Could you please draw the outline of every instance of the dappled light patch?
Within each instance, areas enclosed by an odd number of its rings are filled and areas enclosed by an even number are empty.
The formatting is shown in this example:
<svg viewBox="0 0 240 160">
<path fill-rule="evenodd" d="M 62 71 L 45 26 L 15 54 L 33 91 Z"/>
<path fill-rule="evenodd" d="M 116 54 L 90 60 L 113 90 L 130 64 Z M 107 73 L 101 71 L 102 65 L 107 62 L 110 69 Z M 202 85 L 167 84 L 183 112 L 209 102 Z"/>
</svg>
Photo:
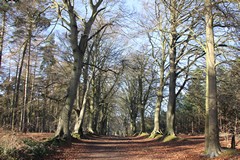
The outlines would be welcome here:
<svg viewBox="0 0 240 160">
<path fill-rule="evenodd" d="M 76 139 L 79 139 L 80 141 L 81 137 L 80 134 L 76 133 L 72 133 L 71 136 Z"/>
<path fill-rule="evenodd" d="M 95 135 L 86 139 L 82 139 L 73 143 L 70 147 L 65 147 L 63 146 L 57 149 L 57 154 L 45 158 L 48 159 L 109 159 L 131 159 L 135 160 L 144 159 L 163 159 L 174 160 L 178 159 L 183 160 L 187 159 L 192 160 L 206 160 L 210 159 L 203 155 L 204 141 L 204 136 L 200 135 L 198 136 L 180 135 L 173 140 L 166 142 L 159 141 L 155 139 L 134 137 L 120 137 L 114 136 L 110 137 L 104 136 L 97 136 Z M 228 156 L 227 155 L 222 158 L 222 156 L 213 159 L 215 160 L 227 160 Z M 236 159 L 240 158 L 238 154 L 230 156 L 232 159 Z"/>
<path fill-rule="evenodd" d="M 131 159 L 135 160 L 144 159 L 160 159 L 177 160 L 175 159 L 183 160 L 187 159 L 191 160 L 210 160 L 203 154 L 204 144 L 204 135 L 193 136 L 187 135 L 182 134 L 173 140 L 166 142 L 159 141 L 157 137 L 162 135 L 156 136 L 154 140 L 147 137 L 127 137 L 109 136 L 88 135 L 88 137 L 80 140 L 76 139 L 72 140 L 71 146 L 60 139 L 55 138 L 51 138 L 54 134 L 46 133 L 28 133 L 24 134 L 20 133 L 14 133 L 16 139 L 21 139 L 21 146 L 28 146 L 28 151 L 24 150 L 7 152 L 10 154 L 21 154 L 21 156 L 40 157 L 47 160 L 62 159 L 118 159 Z M 240 159 L 240 146 L 236 145 L 237 150 L 228 149 L 224 149 L 221 155 L 213 160 L 226 160 L 231 159 L 235 160 Z M 228 143 L 221 137 L 221 146 L 226 147 L 228 146 Z M 49 154 L 49 150 L 47 150 L 46 146 L 53 146 L 54 151 L 50 150 L 52 154 Z M 1 137 L 4 132 L 0 132 Z M 0 150 L 2 153 L 2 149 L 0 146 Z M 2 160 L 5 157 L 1 157 Z"/>
<path fill-rule="evenodd" d="M 163 139 L 163 142 L 168 142 L 174 140 L 176 140 L 178 138 L 174 135 L 167 135 L 169 136 L 165 136 Z"/>
<path fill-rule="evenodd" d="M 153 138 L 157 140 L 162 138 L 164 136 L 161 134 L 157 135 Z"/>
<path fill-rule="evenodd" d="M 143 132 L 138 136 L 143 137 L 148 137 L 149 135 L 149 133 L 145 132 Z"/>
</svg>

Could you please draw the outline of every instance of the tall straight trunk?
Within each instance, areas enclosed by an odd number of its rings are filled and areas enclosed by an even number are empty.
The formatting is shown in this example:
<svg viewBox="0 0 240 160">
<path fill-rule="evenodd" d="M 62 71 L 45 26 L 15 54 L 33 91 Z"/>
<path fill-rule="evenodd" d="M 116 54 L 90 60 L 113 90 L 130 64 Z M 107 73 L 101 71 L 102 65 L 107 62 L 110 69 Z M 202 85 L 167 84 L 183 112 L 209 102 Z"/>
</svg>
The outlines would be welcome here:
<svg viewBox="0 0 240 160">
<path fill-rule="evenodd" d="M 28 127 L 27 126 L 27 113 L 28 107 L 29 86 L 30 73 L 31 57 L 31 46 L 32 30 L 32 26 L 31 21 L 29 25 L 28 38 L 29 38 L 28 41 L 28 53 L 27 58 L 26 71 L 25 76 L 24 93 L 22 114 L 22 122 L 21 131 L 22 131 L 26 132 Z"/>
<path fill-rule="evenodd" d="M 165 86 L 161 87 L 163 85 L 160 85 L 159 90 L 157 92 L 157 100 L 155 108 L 154 119 L 154 128 L 151 134 L 151 136 L 155 137 L 156 134 L 161 133 L 162 133 L 161 129 L 160 128 L 160 116 L 161 108 L 161 104 L 163 100 L 163 92 L 162 90 L 164 87 Z"/>
<path fill-rule="evenodd" d="M 5 33 L 6 19 L 6 11 L 3 10 L 2 21 L 2 25 L 0 37 L 0 69 L 2 65 L 2 57 L 3 49 L 4 37 Z"/>
<path fill-rule="evenodd" d="M 44 95 L 45 93 L 44 98 L 44 105 L 42 107 L 42 111 L 41 109 L 42 115 L 41 130 L 43 132 L 45 132 L 46 128 L 46 118 L 45 120 L 46 116 L 45 117 L 46 113 L 46 107 L 49 106 L 49 105 L 47 97 L 49 93 L 49 91 L 48 87 L 45 88 L 45 92 Z M 46 86 L 49 86 L 50 82 L 49 81 L 51 80 L 47 79 L 46 84 Z"/>
<path fill-rule="evenodd" d="M 27 41 L 25 42 L 23 43 L 25 43 L 24 46 L 21 59 L 20 66 L 18 67 L 19 69 L 17 77 L 16 89 L 16 93 L 14 94 L 16 94 L 14 103 L 14 107 L 17 108 L 19 99 L 19 95 L 20 87 L 21 80 L 22 70 L 23 66 L 26 53 L 27 49 L 27 45 L 28 45 Z"/>
<path fill-rule="evenodd" d="M 171 3 L 170 9 L 171 15 L 170 21 L 171 25 L 170 34 L 170 49 L 169 54 L 170 70 L 170 74 L 169 93 L 169 97 L 167 110 L 166 123 L 166 130 L 165 134 L 166 136 L 171 135 L 175 136 L 175 130 L 174 132 L 175 122 L 175 117 L 176 99 L 176 95 L 175 91 L 176 87 L 176 40 L 177 36 L 176 31 L 176 24 L 177 14 L 175 9 L 176 5 L 176 0 L 172 0 Z"/>
<path fill-rule="evenodd" d="M 21 112 L 22 116 L 21 116 L 22 118 L 21 123 L 22 123 L 21 127 L 21 131 L 26 132 L 27 128 L 27 119 L 26 121 L 27 115 L 27 109 L 28 103 L 29 87 L 29 78 L 30 74 L 29 76 L 30 68 L 30 53 L 29 51 L 27 58 L 27 63 L 25 74 L 24 89 L 23 105 L 22 110 L 22 114 Z M 29 46 L 30 48 L 30 43 Z"/>
<path fill-rule="evenodd" d="M 130 122 L 130 127 L 131 135 L 135 134 L 136 132 L 136 116 L 132 115 L 131 115 L 130 119 L 131 117 Z"/>
<path fill-rule="evenodd" d="M 108 114 L 107 112 L 108 104 L 104 104 L 100 106 L 102 107 L 101 113 L 100 126 L 99 131 L 100 135 L 107 135 L 107 131 L 108 127 L 107 124 L 108 126 Z"/>
<path fill-rule="evenodd" d="M 89 113 L 88 121 L 87 128 L 88 133 L 89 133 L 93 134 L 94 132 L 93 127 L 94 123 L 93 125 L 94 120 L 93 122 L 94 114 L 94 101 L 92 95 L 90 98 Z"/>
<path fill-rule="evenodd" d="M 145 109 L 143 97 L 143 85 L 142 76 L 140 76 L 143 74 L 141 70 L 141 75 L 139 75 L 138 78 L 139 96 L 139 109 L 141 121 L 140 126 L 141 124 L 141 132 L 145 132 L 146 131 L 145 128 L 145 116 L 144 118 L 145 114 L 144 116 Z"/>
<path fill-rule="evenodd" d="M 13 102 L 13 116 L 12 127 L 15 128 L 13 127 L 16 120 L 16 111 L 18 107 L 19 99 L 20 86 L 21 80 L 22 71 L 25 57 L 27 49 L 28 43 L 28 41 L 23 42 L 25 43 L 24 46 L 21 59 L 20 66 L 17 68 L 19 68 L 18 73 L 16 80 L 16 89 L 14 94 L 15 94 L 14 98 L 15 98 Z M 20 128 L 19 128 L 20 131 L 22 129 Z M 19 126 L 21 127 L 21 125 Z"/>
<path fill-rule="evenodd" d="M 94 101 L 95 87 L 95 68 L 93 68 L 92 73 L 92 78 L 91 82 L 92 86 L 90 97 L 89 112 L 88 123 L 87 127 L 87 131 L 92 134 L 96 132 L 96 130 L 94 130 L 94 119 L 95 105 Z"/>
<path fill-rule="evenodd" d="M 100 105 L 100 100 L 101 96 L 100 98 L 101 92 L 101 71 L 100 73 L 97 80 L 95 81 L 97 81 L 96 88 L 94 92 L 94 105 L 96 106 L 96 110 L 94 118 L 94 124 L 93 129 L 96 133 L 98 130 L 97 131 L 98 125 L 98 123 L 100 115 L 101 106 Z"/>
<path fill-rule="evenodd" d="M 215 58 L 214 49 L 214 43 L 213 22 L 212 5 L 211 0 L 205 0 L 205 5 L 206 11 L 205 15 L 206 27 L 206 78 L 206 123 L 205 133 L 206 131 L 205 140 L 206 141 L 205 148 L 206 154 L 210 156 L 210 157 L 214 157 L 218 156 L 221 152 L 221 149 L 219 141 L 219 137 L 218 118 L 218 113 L 216 95 L 217 95 L 216 80 Z"/>
<path fill-rule="evenodd" d="M 16 92 L 16 86 L 13 91 L 12 101 L 11 106 L 12 107 L 11 110 L 12 108 L 11 113 L 11 130 L 13 131 L 15 128 L 15 106 Z M 14 85 L 17 86 L 17 78 L 19 70 L 20 59 L 20 55 L 19 53 L 19 57 L 18 59 L 16 71 L 15 76 L 16 77 L 14 81 Z"/>
<path fill-rule="evenodd" d="M 141 104 L 140 106 L 140 110 L 141 124 L 141 133 L 146 132 L 145 121 L 145 113 L 144 115 L 145 109 L 143 104 Z"/>
<path fill-rule="evenodd" d="M 152 137 L 155 137 L 155 134 L 159 133 L 163 133 L 162 132 L 160 128 L 160 120 L 161 106 L 163 99 L 163 92 L 165 84 L 165 79 L 164 74 L 166 58 L 165 52 L 166 52 L 165 50 L 166 46 L 166 42 L 164 39 L 162 46 L 163 49 L 162 52 L 160 66 L 160 76 L 159 87 L 157 93 L 157 100 L 155 108 L 154 119 L 154 128 L 151 134 Z M 162 30 L 162 28 L 160 25 L 160 29 Z"/>
<path fill-rule="evenodd" d="M 35 79 L 36 75 L 37 63 L 38 57 L 36 56 L 35 62 L 33 68 L 32 80 L 31 84 L 31 88 L 30 95 L 29 99 L 31 102 L 28 107 L 27 112 L 27 124 L 30 124 L 31 127 L 28 127 L 28 131 L 32 130 L 30 131 L 33 131 L 34 128 L 32 127 L 31 123 L 33 123 L 32 120 L 33 106 L 34 104 L 32 103 L 34 99 L 35 89 Z"/>
</svg>

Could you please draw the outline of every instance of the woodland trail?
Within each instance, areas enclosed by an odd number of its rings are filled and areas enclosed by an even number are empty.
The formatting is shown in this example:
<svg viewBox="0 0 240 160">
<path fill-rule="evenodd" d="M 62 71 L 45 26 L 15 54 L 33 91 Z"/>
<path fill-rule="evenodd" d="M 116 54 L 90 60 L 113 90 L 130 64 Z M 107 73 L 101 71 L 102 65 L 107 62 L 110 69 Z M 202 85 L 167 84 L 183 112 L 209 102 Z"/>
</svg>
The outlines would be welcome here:
<svg viewBox="0 0 240 160">
<path fill-rule="evenodd" d="M 127 137 L 129 138 L 121 137 L 111 137 L 93 136 L 88 138 L 90 139 L 76 140 L 74 141 L 71 146 L 65 147 L 61 147 L 57 149 L 55 154 L 49 157 L 46 157 L 46 159 L 55 159 L 77 160 L 93 160 L 97 159 L 106 160 L 125 160 L 129 159 L 134 160 L 145 160 L 149 159 L 170 160 L 200 160 L 208 159 L 203 156 L 204 142 L 204 136 L 186 136 L 179 140 L 164 143 L 156 140 L 142 137 Z M 230 158 L 235 159 L 240 159 L 240 155 L 232 157 L 227 157 L 215 158 L 219 160 L 222 159 L 226 159 L 226 160 Z"/>
</svg>

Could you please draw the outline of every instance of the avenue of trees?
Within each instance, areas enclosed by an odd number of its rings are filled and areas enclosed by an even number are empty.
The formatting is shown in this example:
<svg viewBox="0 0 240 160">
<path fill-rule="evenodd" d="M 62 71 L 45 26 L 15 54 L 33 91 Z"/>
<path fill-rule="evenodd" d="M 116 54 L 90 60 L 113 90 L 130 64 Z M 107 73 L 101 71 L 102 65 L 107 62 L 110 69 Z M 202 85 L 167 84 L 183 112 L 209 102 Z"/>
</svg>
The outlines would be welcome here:
<svg viewBox="0 0 240 160">
<path fill-rule="evenodd" d="M 0 127 L 22 132 L 54 132 L 56 137 L 69 140 L 73 137 L 81 137 L 85 134 L 93 134 L 126 136 L 135 135 L 148 132 L 152 138 L 163 134 L 163 140 L 168 137 L 175 138 L 179 133 L 190 134 L 205 134 L 205 153 L 211 157 L 217 157 L 221 152 L 219 137 L 220 133 L 240 134 L 240 91 L 240 4 L 238 0 L 169 0 L 141 0 L 136 5 L 127 0 L 37 0 L 33 1 L 21 0 L 0 0 Z"/>
</svg>

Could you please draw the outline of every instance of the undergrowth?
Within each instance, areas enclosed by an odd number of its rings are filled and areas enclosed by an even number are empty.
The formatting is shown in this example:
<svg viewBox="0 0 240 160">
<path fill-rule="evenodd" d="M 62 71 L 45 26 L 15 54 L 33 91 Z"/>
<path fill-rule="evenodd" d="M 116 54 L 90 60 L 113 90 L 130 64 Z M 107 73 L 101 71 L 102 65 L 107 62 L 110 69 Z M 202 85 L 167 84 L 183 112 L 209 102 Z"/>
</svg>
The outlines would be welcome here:
<svg viewBox="0 0 240 160">
<path fill-rule="evenodd" d="M 43 157 L 53 153 L 53 150 L 54 144 L 49 142 L 50 141 L 43 142 L 39 142 L 29 138 L 23 139 L 22 140 L 18 139 L 18 137 L 13 134 L 9 135 L 5 135 L 1 138 L 0 139 L 0 159 L 3 160 L 23 160 L 30 159 L 39 160 L 43 159 Z"/>
</svg>

